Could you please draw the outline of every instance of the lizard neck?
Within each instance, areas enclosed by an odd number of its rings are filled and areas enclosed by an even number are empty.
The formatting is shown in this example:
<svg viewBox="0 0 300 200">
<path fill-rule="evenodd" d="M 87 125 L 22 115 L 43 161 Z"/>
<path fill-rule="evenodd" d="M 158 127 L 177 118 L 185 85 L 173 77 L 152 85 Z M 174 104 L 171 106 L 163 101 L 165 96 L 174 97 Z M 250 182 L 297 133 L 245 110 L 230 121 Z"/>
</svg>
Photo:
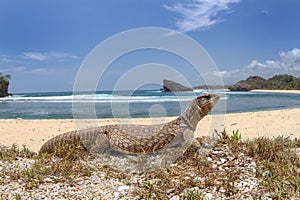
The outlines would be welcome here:
<svg viewBox="0 0 300 200">
<path fill-rule="evenodd" d="M 198 104 L 194 101 L 192 101 L 192 102 L 185 110 L 180 116 L 187 125 L 195 130 L 199 121 L 206 115 L 208 114 L 204 112 L 203 113 L 203 109 L 197 105 Z"/>
</svg>

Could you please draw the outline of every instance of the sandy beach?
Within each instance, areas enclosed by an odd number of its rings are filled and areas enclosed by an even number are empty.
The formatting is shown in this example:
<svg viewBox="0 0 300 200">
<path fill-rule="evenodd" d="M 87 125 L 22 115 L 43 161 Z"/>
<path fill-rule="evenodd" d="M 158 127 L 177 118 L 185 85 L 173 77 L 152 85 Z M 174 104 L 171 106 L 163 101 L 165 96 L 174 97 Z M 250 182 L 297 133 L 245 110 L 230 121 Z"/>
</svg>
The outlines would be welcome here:
<svg viewBox="0 0 300 200">
<path fill-rule="evenodd" d="M 222 115 L 210 115 L 201 120 L 196 131 L 195 136 L 210 135 L 215 131 L 213 130 L 221 131 L 225 128 L 230 135 L 235 130 L 239 130 L 243 139 L 253 138 L 263 136 L 269 137 L 286 136 L 296 137 L 300 138 L 300 108 L 293 109 L 266 111 L 230 114 Z M 174 117 L 169 117 L 165 118 L 153 118 L 127 119 L 116 120 L 112 119 L 84 120 L 80 121 L 72 119 L 46 120 L 35 120 L 13 119 L 0 119 L 0 144 L 8 146 L 14 144 L 19 146 L 26 145 L 29 149 L 37 152 L 43 143 L 52 137 L 68 131 L 101 125 L 120 123 L 151 124 L 165 122 L 174 119 Z"/>
<path fill-rule="evenodd" d="M 251 92 L 264 92 L 279 93 L 285 93 L 296 94 L 300 94 L 300 90 L 260 90 L 256 89 L 258 90 L 251 90 Z"/>
</svg>

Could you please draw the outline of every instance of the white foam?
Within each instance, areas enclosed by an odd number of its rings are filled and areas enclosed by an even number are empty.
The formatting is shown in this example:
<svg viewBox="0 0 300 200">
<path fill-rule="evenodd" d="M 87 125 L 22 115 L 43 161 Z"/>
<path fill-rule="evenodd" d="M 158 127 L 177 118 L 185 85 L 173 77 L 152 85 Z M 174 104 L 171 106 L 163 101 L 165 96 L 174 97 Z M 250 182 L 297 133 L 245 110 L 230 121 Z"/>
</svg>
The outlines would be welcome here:
<svg viewBox="0 0 300 200">
<path fill-rule="evenodd" d="M 194 97 L 193 95 L 183 96 L 130 96 L 126 96 L 107 94 L 81 94 L 79 95 L 75 95 L 53 96 L 33 96 L 17 95 L 6 97 L 1 99 L 2 102 L 17 102 L 21 103 L 25 102 L 44 103 L 70 103 L 74 102 L 91 103 L 93 102 L 98 103 L 139 103 L 172 102 L 178 102 L 191 101 Z M 221 99 L 228 99 L 228 96 L 222 95 Z"/>
</svg>

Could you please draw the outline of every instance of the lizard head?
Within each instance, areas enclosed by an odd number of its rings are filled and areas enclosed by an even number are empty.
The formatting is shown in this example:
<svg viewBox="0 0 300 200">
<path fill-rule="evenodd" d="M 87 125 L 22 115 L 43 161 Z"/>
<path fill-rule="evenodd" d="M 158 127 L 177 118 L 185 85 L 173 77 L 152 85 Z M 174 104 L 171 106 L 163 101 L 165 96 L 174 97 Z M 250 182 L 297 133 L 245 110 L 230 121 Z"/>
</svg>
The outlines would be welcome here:
<svg viewBox="0 0 300 200">
<path fill-rule="evenodd" d="M 202 115 L 204 114 L 205 115 L 214 107 L 220 98 L 221 97 L 215 94 L 205 94 L 197 97 L 193 100 L 200 109 L 201 109 Z"/>
<path fill-rule="evenodd" d="M 199 121 L 208 114 L 218 101 L 220 97 L 218 95 L 214 94 L 204 94 L 193 99 L 191 103 L 181 115 L 181 116 L 189 125 L 195 129 Z"/>
</svg>

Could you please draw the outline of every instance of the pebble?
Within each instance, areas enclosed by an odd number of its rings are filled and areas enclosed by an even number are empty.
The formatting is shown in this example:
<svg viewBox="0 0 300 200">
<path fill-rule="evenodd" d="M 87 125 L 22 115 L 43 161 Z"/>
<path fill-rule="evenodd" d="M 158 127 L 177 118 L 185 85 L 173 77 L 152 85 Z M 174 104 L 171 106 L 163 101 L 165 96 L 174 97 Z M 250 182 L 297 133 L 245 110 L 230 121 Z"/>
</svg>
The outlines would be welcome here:
<svg viewBox="0 0 300 200">
<path fill-rule="evenodd" d="M 129 190 L 129 186 L 119 186 L 118 188 L 118 192 L 121 192 L 125 190 Z"/>
<path fill-rule="evenodd" d="M 180 196 L 178 195 L 176 195 L 172 197 L 168 200 L 180 200 Z"/>
<path fill-rule="evenodd" d="M 221 164 L 224 164 L 227 160 L 228 159 L 222 158 L 220 158 Z"/>
<path fill-rule="evenodd" d="M 202 199 L 205 200 L 212 200 L 213 198 L 213 194 L 209 193 L 204 193 Z"/>
<path fill-rule="evenodd" d="M 207 157 L 207 161 L 210 162 L 212 161 L 212 158 L 211 157 Z"/>
</svg>

